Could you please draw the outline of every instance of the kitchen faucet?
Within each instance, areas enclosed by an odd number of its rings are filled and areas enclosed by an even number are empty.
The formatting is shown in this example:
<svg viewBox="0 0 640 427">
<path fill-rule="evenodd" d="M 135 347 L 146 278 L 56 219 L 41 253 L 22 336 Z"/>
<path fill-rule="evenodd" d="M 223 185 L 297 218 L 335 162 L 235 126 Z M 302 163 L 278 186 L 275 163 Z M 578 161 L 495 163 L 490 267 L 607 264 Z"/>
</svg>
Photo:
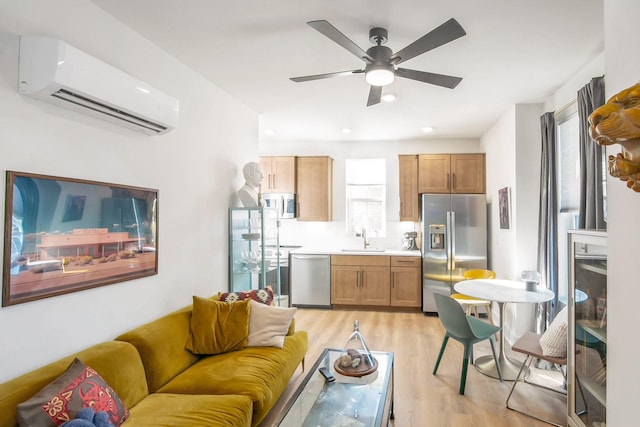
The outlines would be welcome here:
<svg viewBox="0 0 640 427">
<path fill-rule="evenodd" d="M 363 237 L 364 249 L 367 249 L 370 244 L 367 239 L 367 235 L 366 228 L 362 228 L 361 235 Z"/>
</svg>

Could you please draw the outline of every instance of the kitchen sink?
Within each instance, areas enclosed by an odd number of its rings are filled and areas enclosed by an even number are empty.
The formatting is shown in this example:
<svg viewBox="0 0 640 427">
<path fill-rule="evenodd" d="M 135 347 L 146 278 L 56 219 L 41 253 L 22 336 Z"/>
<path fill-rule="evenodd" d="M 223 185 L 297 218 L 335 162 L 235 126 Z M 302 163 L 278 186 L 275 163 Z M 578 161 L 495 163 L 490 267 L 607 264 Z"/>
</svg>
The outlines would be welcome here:
<svg viewBox="0 0 640 427">
<path fill-rule="evenodd" d="M 343 252 L 379 252 L 377 253 L 385 252 L 385 249 L 371 248 L 360 248 L 356 249 L 342 249 Z"/>
</svg>

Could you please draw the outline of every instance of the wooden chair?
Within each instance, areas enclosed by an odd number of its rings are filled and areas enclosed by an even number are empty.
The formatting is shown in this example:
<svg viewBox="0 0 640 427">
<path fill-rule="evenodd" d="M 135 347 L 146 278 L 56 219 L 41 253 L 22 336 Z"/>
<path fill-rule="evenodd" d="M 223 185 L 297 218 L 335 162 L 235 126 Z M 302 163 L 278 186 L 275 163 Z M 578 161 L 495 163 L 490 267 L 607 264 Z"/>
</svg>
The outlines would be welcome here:
<svg viewBox="0 0 640 427">
<path fill-rule="evenodd" d="M 464 351 L 461 380 L 459 390 L 459 394 L 464 395 L 467 371 L 469 362 L 473 363 L 473 345 L 478 342 L 486 340 L 490 341 L 492 351 L 498 370 L 499 377 L 502 382 L 502 375 L 495 348 L 495 333 L 500 331 L 500 327 L 488 323 L 472 317 L 466 316 L 464 311 L 458 303 L 448 296 L 434 292 L 434 296 L 439 317 L 446 331 L 436 363 L 432 375 L 436 375 L 439 365 L 450 337 L 464 345 Z"/>
<path fill-rule="evenodd" d="M 492 301 L 480 299 L 459 293 L 451 294 L 451 298 L 455 299 L 465 310 L 467 315 L 470 316 L 473 312 L 476 318 L 479 318 L 478 307 L 484 307 L 486 311 L 489 322 L 493 324 L 492 312 L 491 307 Z M 463 273 L 464 280 L 475 279 L 493 279 L 497 276 L 494 271 L 482 269 L 472 269 Z"/>
<path fill-rule="evenodd" d="M 512 350 L 526 355 L 527 356 L 516 378 L 506 401 L 507 408 L 552 425 L 560 427 L 563 427 L 567 424 L 557 422 L 543 418 L 531 413 L 510 406 L 509 401 L 517 385 L 521 379 L 529 384 L 558 393 L 566 395 L 566 391 L 548 387 L 542 384 L 526 381 L 522 376 L 523 372 L 528 371 L 533 360 L 538 359 L 546 361 L 550 363 L 559 365 L 566 385 L 566 374 L 567 357 L 556 357 L 545 355 L 540 345 L 540 339 L 542 335 L 532 332 L 527 332 L 512 346 Z M 586 400 L 579 382 L 578 389 L 586 406 Z"/>
</svg>

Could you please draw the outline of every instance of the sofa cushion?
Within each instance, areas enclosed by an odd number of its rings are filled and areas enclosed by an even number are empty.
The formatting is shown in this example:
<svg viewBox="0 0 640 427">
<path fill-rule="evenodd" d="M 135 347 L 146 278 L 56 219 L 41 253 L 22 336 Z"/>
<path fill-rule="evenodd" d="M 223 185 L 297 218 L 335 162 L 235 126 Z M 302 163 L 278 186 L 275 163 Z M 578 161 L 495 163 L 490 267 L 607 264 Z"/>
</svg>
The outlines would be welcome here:
<svg viewBox="0 0 640 427">
<path fill-rule="evenodd" d="M 49 426 L 54 427 L 75 418 L 79 411 L 87 407 L 92 407 L 97 411 L 105 411 L 109 416 L 109 421 L 117 427 L 127 419 L 129 413 L 117 394 L 95 370 L 85 364 L 76 357 L 66 371 L 28 400 L 18 405 L 18 413 L 20 426 Z"/>
<path fill-rule="evenodd" d="M 131 416 L 123 427 L 173 427 L 178 426 L 201 427 L 251 427 L 252 407 L 251 399 L 246 396 L 232 395 L 185 395 L 158 393 L 149 396 L 131 409 Z"/>
<path fill-rule="evenodd" d="M 130 408 L 148 395 L 145 371 L 139 354 L 135 347 L 128 343 L 115 341 L 107 341 L 29 372 L 0 384 L 0 426 L 18 426 L 17 405 L 28 400 L 40 390 L 64 373 L 76 356 L 96 370 L 105 381 L 116 391 L 126 407 Z"/>
<path fill-rule="evenodd" d="M 221 293 L 219 296 L 219 300 L 225 302 L 234 302 L 249 299 L 268 305 L 273 305 L 274 301 L 274 295 L 273 290 L 269 287 L 265 287 L 267 288 L 248 291 L 244 291 Z"/>
<path fill-rule="evenodd" d="M 296 312 L 296 308 L 291 308 L 268 306 L 252 300 L 250 302 L 251 309 L 250 316 L 248 342 L 247 346 L 251 347 L 262 346 L 270 346 L 282 348 L 284 344 L 284 338 L 287 334 L 292 320 Z"/>
<path fill-rule="evenodd" d="M 205 355 L 213 355 L 238 350 L 246 347 L 249 333 L 250 300 L 244 300 L 236 302 L 222 302 L 200 297 L 193 296 L 193 309 L 190 327 L 191 332 L 187 341 L 186 348 L 194 354 Z"/>
<path fill-rule="evenodd" d="M 235 394 L 249 396 L 253 402 L 253 416 L 252 425 L 256 425 L 262 421 L 284 391 L 290 379 L 303 359 L 308 349 L 308 337 L 306 331 L 298 331 L 294 335 L 286 337 L 284 345 L 282 349 L 274 347 L 250 347 L 237 351 L 204 358 L 199 361 L 159 389 L 158 392 L 200 395 L 205 394 L 216 394 L 220 395 Z"/>
<path fill-rule="evenodd" d="M 199 357 L 186 349 L 185 345 L 190 333 L 191 305 L 124 333 L 115 339 L 130 343 L 137 349 L 144 365 L 149 393 L 153 393 L 173 377 L 197 361 Z"/>
</svg>

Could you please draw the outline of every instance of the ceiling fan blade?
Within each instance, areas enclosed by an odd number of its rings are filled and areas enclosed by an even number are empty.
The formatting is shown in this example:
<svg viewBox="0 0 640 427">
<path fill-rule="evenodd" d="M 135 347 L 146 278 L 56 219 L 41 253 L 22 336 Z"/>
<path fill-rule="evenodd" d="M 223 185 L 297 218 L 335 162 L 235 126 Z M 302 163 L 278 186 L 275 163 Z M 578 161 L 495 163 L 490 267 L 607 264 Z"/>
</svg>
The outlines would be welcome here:
<svg viewBox="0 0 640 427">
<path fill-rule="evenodd" d="M 336 77 L 340 77 L 348 75 L 355 74 L 363 73 L 365 70 L 351 70 L 347 71 L 328 73 L 315 75 L 296 77 L 289 79 L 295 82 L 303 82 L 328 78 Z"/>
<path fill-rule="evenodd" d="M 371 85 L 369 95 L 367 103 L 367 107 L 373 105 L 380 103 L 381 99 L 382 90 L 382 86 L 375 86 Z"/>
<path fill-rule="evenodd" d="M 407 46 L 398 52 L 393 54 L 391 58 L 391 63 L 396 65 L 429 51 L 467 34 L 460 24 L 453 18 L 452 18 L 441 25 Z"/>
<path fill-rule="evenodd" d="M 306 23 L 347 50 L 355 55 L 362 60 L 369 62 L 373 62 L 373 58 L 367 54 L 364 50 L 359 47 L 342 33 L 327 21 L 325 20 L 309 21 Z"/>
<path fill-rule="evenodd" d="M 432 73 L 402 68 L 398 68 L 395 72 L 396 76 L 415 80 L 427 83 L 452 89 L 456 87 L 462 80 L 463 78 L 446 75 Z"/>
</svg>

